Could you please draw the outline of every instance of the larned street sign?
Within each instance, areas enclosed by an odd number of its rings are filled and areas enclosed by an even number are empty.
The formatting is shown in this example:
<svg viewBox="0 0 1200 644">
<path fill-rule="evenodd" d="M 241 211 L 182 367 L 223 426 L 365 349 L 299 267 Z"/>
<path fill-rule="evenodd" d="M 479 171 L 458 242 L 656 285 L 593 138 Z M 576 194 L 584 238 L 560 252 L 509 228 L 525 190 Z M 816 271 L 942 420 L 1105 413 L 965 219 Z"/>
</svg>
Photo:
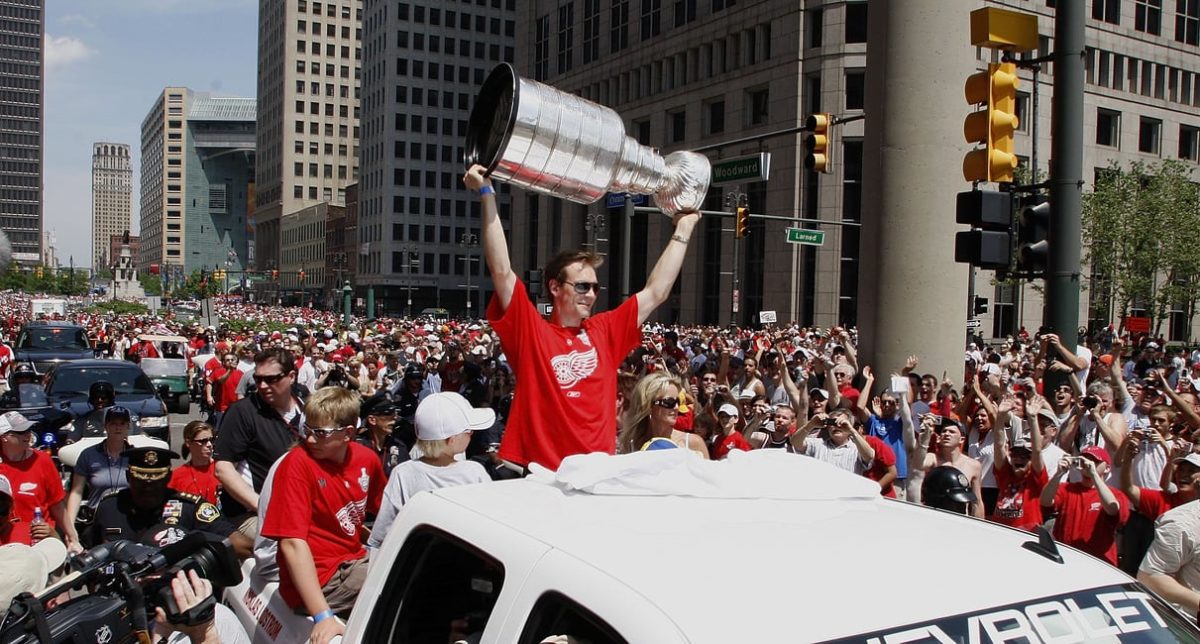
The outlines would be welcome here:
<svg viewBox="0 0 1200 644">
<path fill-rule="evenodd" d="M 982 324 L 982 320 L 975 318 L 966 320 L 966 328 L 971 329 L 980 328 Z"/>
<path fill-rule="evenodd" d="M 787 228 L 787 242 L 805 245 L 822 246 L 824 241 L 825 233 L 826 232 L 799 228 Z"/>
<path fill-rule="evenodd" d="M 624 207 L 626 200 L 626 193 L 607 193 L 606 198 L 606 207 L 611 209 Z M 635 206 L 647 206 L 649 203 L 649 196 L 642 194 L 635 194 L 633 197 L 633 202 Z"/>
<path fill-rule="evenodd" d="M 770 152 L 761 152 L 756 154 L 730 159 L 711 162 L 711 183 L 715 184 L 765 181 L 769 178 L 770 162 Z"/>
</svg>

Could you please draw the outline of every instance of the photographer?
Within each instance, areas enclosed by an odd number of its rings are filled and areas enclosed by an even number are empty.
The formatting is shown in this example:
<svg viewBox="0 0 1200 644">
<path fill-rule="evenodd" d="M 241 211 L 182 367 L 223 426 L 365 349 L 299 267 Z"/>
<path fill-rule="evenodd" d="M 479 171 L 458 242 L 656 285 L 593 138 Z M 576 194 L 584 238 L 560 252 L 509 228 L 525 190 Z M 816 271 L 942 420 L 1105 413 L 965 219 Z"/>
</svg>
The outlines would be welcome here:
<svg viewBox="0 0 1200 644">
<path fill-rule="evenodd" d="M 319 377 L 315 385 L 319 389 L 332 386 L 340 387 L 354 391 L 358 391 L 359 385 L 357 375 L 350 372 L 345 368 L 344 358 L 339 352 L 332 355 L 330 368 Z"/>
<path fill-rule="evenodd" d="M 1072 546 L 1117 565 L 1116 533 L 1128 520 L 1130 510 L 1128 500 L 1120 491 L 1110 489 L 1104 480 L 1110 469 L 1111 459 L 1105 448 L 1093 446 L 1084 449 L 1080 457 L 1063 457 L 1055 476 L 1050 478 L 1040 497 L 1043 514 L 1057 513 L 1053 534 L 1057 541 Z M 1061 480 L 1071 472 L 1082 473 L 1082 481 L 1060 486 Z"/>
<path fill-rule="evenodd" d="M 234 613 L 226 606 L 218 602 L 215 606 L 213 618 L 195 626 L 170 623 L 165 612 L 160 606 L 155 609 L 156 616 L 154 629 L 155 641 L 161 644 L 249 644 L 250 640 Z M 180 570 L 171 581 L 172 593 L 181 612 L 198 605 L 213 594 L 213 587 L 210 581 L 199 576 L 193 569 L 186 572 Z"/>
</svg>

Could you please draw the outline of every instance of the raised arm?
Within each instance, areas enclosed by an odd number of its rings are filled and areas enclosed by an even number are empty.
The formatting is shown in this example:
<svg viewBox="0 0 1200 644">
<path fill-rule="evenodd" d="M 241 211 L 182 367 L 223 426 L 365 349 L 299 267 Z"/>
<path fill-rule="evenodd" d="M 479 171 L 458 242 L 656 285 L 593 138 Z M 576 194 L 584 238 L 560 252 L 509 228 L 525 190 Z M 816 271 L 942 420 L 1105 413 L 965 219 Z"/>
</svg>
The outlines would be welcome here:
<svg viewBox="0 0 1200 644">
<path fill-rule="evenodd" d="M 1162 371 L 1157 371 L 1157 378 L 1161 389 L 1172 403 L 1174 409 L 1178 411 L 1187 425 L 1192 428 L 1196 428 L 1200 427 L 1200 414 L 1197 414 L 1193 405 L 1183 399 L 1168 382 Z"/>
<path fill-rule="evenodd" d="M 498 211 L 495 192 L 490 180 L 484 175 L 486 169 L 479 165 L 473 165 L 464 176 L 463 180 L 466 187 L 470 190 L 480 192 L 482 218 L 481 231 L 484 258 L 492 278 L 496 296 L 502 309 L 506 311 L 511 301 L 517 278 L 512 268 L 504 230 Z"/>
<path fill-rule="evenodd" d="M 805 419 L 808 403 L 808 395 L 806 390 L 802 390 L 797 387 L 791 376 L 791 369 L 788 364 L 785 356 L 781 354 L 778 359 L 783 363 L 779 366 L 782 372 L 782 385 L 797 419 Z"/>
<path fill-rule="evenodd" d="M 865 423 L 869 418 L 871 413 L 878 413 L 878 410 L 873 410 L 869 408 L 871 392 L 873 388 L 874 380 L 873 372 L 869 365 L 863 367 L 863 373 L 865 381 L 862 391 L 855 405 L 852 410 L 856 418 L 861 422 Z"/>
<path fill-rule="evenodd" d="M 913 452 L 916 442 L 915 429 L 913 421 L 912 412 L 907 396 L 899 397 L 900 416 L 902 421 L 902 433 L 904 449 L 910 454 Z"/>
<path fill-rule="evenodd" d="M 1129 435 L 1119 448 L 1116 455 L 1116 461 L 1119 472 L 1118 480 L 1119 488 L 1129 499 L 1135 508 L 1140 502 L 1141 489 L 1133 482 L 1133 470 L 1132 463 L 1135 455 L 1138 451 L 1140 446 L 1136 437 Z M 1170 468 L 1170 461 L 1167 466 Z"/>
<path fill-rule="evenodd" d="M 855 373 L 859 371 L 859 363 L 856 348 L 851 341 L 848 330 L 843 329 L 840 334 L 840 338 L 846 354 L 847 363 L 855 369 Z"/>
<path fill-rule="evenodd" d="M 666 301 L 681 269 L 694 228 L 700 217 L 699 212 L 681 212 L 674 215 L 674 232 L 656 264 L 651 272 L 644 288 L 636 294 L 638 305 L 639 325 L 645 322 L 653 311 Z"/>
<path fill-rule="evenodd" d="M 911 355 L 907 358 L 905 366 L 901 370 L 900 375 L 908 378 L 920 361 L 917 355 Z M 910 404 L 916 401 L 917 392 L 915 388 L 910 386 L 905 397 L 908 403 Z"/>
</svg>

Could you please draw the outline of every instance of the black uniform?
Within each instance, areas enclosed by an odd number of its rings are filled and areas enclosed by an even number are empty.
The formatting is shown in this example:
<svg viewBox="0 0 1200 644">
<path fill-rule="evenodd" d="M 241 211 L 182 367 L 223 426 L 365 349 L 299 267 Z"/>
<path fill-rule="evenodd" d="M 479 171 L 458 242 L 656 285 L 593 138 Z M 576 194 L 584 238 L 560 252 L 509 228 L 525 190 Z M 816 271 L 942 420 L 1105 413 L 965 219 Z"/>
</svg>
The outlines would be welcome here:
<svg viewBox="0 0 1200 644">
<path fill-rule="evenodd" d="M 177 541 L 189 532 L 198 530 L 214 534 L 220 537 L 227 537 L 236 530 L 236 526 L 224 518 L 218 508 L 201 497 L 172 490 L 167 490 L 163 505 L 153 511 L 139 510 L 133 503 L 129 489 L 111 490 L 103 497 L 97 508 L 89 536 L 84 538 L 86 547 L 91 547 L 108 541 L 127 539 L 158 547 Z"/>
<path fill-rule="evenodd" d="M 362 433 L 354 439 L 360 444 L 368 448 L 379 456 L 386 476 L 390 476 L 392 469 L 397 465 L 410 459 L 410 448 L 401 440 L 393 434 L 389 434 L 385 437 L 382 449 L 377 449 L 366 428 L 362 428 Z"/>
</svg>

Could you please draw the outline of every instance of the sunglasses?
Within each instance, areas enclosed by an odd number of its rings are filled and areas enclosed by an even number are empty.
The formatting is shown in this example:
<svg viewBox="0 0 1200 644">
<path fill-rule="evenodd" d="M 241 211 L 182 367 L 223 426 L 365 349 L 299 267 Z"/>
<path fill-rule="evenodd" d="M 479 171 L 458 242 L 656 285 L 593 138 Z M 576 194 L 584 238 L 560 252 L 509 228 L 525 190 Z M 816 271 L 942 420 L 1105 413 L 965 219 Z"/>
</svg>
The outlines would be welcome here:
<svg viewBox="0 0 1200 644">
<path fill-rule="evenodd" d="M 264 375 L 255 374 L 253 379 L 257 382 L 272 385 L 276 384 L 286 377 L 287 373 L 278 373 L 280 374 Z"/>
<path fill-rule="evenodd" d="M 575 292 L 582 295 L 594 290 L 598 294 L 602 285 L 598 282 L 587 282 L 579 281 L 575 282 L 565 281 L 563 283 L 572 286 Z"/>
<path fill-rule="evenodd" d="M 677 409 L 679 405 L 679 400 L 676 396 L 671 398 L 654 399 L 651 404 L 664 409 Z"/>
<path fill-rule="evenodd" d="M 303 430 L 306 434 L 310 434 L 320 440 L 326 440 L 333 436 L 336 432 L 344 431 L 348 427 L 317 428 L 304 426 Z"/>
<path fill-rule="evenodd" d="M 191 439 L 190 442 L 191 442 L 203 445 L 210 444 L 214 441 L 214 438 L 210 437 L 209 438 L 195 439 Z"/>
</svg>

